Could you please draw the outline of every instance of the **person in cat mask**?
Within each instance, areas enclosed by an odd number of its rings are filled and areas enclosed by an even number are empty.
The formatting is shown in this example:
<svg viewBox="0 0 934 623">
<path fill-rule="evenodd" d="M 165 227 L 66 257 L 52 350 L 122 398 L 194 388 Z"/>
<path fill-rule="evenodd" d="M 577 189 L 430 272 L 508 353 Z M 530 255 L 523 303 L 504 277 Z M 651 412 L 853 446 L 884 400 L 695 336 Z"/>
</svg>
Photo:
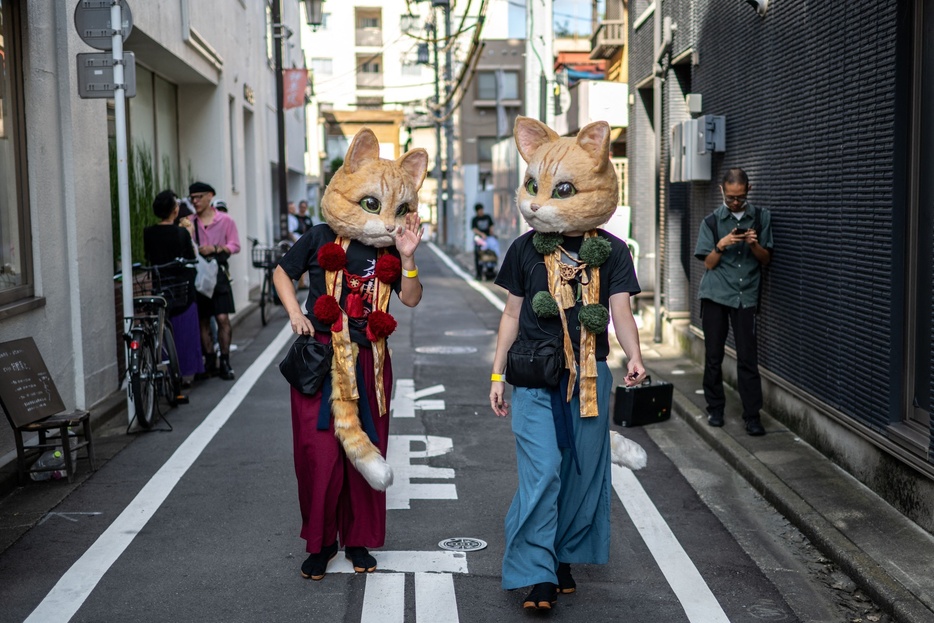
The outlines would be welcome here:
<svg viewBox="0 0 934 623">
<path fill-rule="evenodd" d="M 533 587 L 523 602 L 524 609 L 551 609 L 560 594 L 576 592 L 571 563 L 604 564 L 609 559 L 611 445 L 609 438 L 609 402 L 614 381 L 606 361 L 609 352 L 608 325 L 611 316 L 616 336 L 628 356 L 626 385 L 639 384 L 646 376 L 630 300 L 640 290 L 627 244 L 599 227 L 610 219 L 617 206 L 618 180 L 609 158 L 610 128 L 605 121 L 584 126 L 576 138 L 562 138 L 538 120 L 519 116 L 514 131 L 518 151 L 528 166 L 517 195 L 518 210 L 533 229 L 515 240 L 506 253 L 496 283 L 509 292 L 498 332 L 491 379 L 490 402 L 495 415 L 505 417 L 511 410 L 505 399 L 505 380 L 513 384 L 511 425 L 516 440 L 519 486 L 505 519 L 506 543 L 502 571 L 502 588 Z M 542 387 L 531 381 L 516 380 L 518 369 L 507 371 L 508 350 L 530 342 L 555 342 L 563 352 L 562 373 L 556 385 Z"/>
<path fill-rule="evenodd" d="M 701 301 L 701 313 L 705 342 L 705 364 L 703 387 L 708 413 L 708 425 L 715 427 L 723 427 L 725 399 L 722 372 L 722 365 L 729 326 L 733 328 L 737 357 L 737 384 L 742 404 L 745 429 L 750 436 L 760 436 L 766 434 L 759 415 L 763 401 L 757 354 L 756 327 L 762 267 L 770 263 L 773 243 L 770 211 L 751 205 L 746 199 L 751 186 L 747 174 L 740 167 L 727 170 L 720 187 L 723 203 L 701 223 L 694 257 L 704 262 L 706 270 L 700 283 L 698 296 Z"/>
<path fill-rule="evenodd" d="M 277 266 L 273 280 L 294 332 L 333 345 L 332 372 L 316 395 L 306 395 L 291 387 L 294 460 L 302 519 L 301 535 L 309 555 L 300 568 L 303 577 L 321 581 L 341 544 L 356 573 L 373 572 L 378 563 L 367 549 L 384 546 L 386 527 L 386 488 L 392 483 L 392 472 L 384 458 L 387 451 L 392 370 L 386 339 L 397 325 L 387 310 L 392 291 L 409 308 L 420 303 L 422 291 L 414 256 L 422 235 L 417 210 L 418 192 L 427 172 L 428 157 L 425 149 L 413 149 L 394 161 L 379 158 L 379 143 L 371 130 L 363 128 L 354 136 L 342 166 L 336 171 L 322 198 L 321 209 L 326 222 L 315 226 L 299 238 Z M 293 282 L 307 271 L 309 291 L 305 311 L 299 304 Z"/>
</svg>

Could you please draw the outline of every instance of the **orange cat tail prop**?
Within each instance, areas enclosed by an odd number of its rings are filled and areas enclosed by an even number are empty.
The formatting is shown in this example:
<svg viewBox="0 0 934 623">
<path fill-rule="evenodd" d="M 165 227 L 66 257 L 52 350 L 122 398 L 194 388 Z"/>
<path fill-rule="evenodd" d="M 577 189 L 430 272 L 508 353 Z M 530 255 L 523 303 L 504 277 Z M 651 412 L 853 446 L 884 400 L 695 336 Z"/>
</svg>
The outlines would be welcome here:
<svg viewBox="0 0 934 623">
<path fill-rule="evenodd" d="M 357 402 L 337 399 L 331 401 L 331 407 L 335 431 L 335 435 L 340 442 L 348 459 L 352 462 L 355 468 L 375 490 L 384 491 L 393 483 L 393 473 L 388 464 L 363 430 L 359 421 Z"/>
</svg>

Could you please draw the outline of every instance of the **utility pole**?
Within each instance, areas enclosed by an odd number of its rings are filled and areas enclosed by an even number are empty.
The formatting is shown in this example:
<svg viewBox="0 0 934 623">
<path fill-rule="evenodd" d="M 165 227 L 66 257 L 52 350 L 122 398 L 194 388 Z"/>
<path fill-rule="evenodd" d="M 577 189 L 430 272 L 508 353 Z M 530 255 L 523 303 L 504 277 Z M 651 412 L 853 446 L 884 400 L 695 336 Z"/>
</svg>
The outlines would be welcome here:
<svg viewBox="0 0 934 623">
<path fill-rule="evenodd" d="M 450 240 L 448 227 L 449 219 L 448 207 L 453 205 L 454 196 L 453 187 L 454 141 L 453 116 L 452 87 L 453 55 L 451 14 L 450 13 L 450 2 L 446 1 L 442 6 L 445 18 L 446 48 L 444 76 L 446 105 L 445 110 L 445 130 L 446 152 L 445 186 L 446 194 L 444 206 L 445 217 L 444 221 L 443 244 L 449 244 Z"/>
<path fill-rule="evenodd" d="M 439 241 L 443 245 L 446 241 L 446 218 L 444 206 L 444 176 L 442 162 L 442 132 L 440 88 L 440 55 L 438 41 L 438 31 L 436 21 L 436 14 L 432 8 L 432 21 L 429 25 L 433 45 L 434 61 L 434 72 L 435 106 L 434 110 L 436 141 L 435 173 L 436 179 L 436 210 Z"/>
<path fill-rule="evenodd" d="M 276 85 L 276 110 L 278 149 L 277 179 L 279 188 L 278 196 L 279 210 L 279 239 L 287 239 L 289 234 L 288 229 L 287 167 L 286 156 L 286 142 L 284 104 L 283 64 L 282 51 L 282 46 L 288 30 L 282 22 L 281 15 L 281 0 L 273 0 L 271 4 L 271 17 L 273 24 L 274 52 L 274 65 Z"/>
</svg>

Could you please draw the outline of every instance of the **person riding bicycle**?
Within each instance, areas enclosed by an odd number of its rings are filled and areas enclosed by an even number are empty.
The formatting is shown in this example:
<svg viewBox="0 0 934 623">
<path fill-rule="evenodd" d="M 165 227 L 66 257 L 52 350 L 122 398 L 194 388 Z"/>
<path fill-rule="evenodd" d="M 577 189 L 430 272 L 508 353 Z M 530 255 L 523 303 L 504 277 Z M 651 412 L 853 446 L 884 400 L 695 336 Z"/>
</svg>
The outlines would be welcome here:
<svg viewBox="0 0 934 623">
<path fill-rule="evenodd" d="M 179 360 L 179 371 L 184 383 L 188 383 L 193 376 L 204 371 L 202 357 L 197 307 L 195 302 L 194 269 L 179 266 L 163 269 L 158 276 L 161 280 L 176 282 L 185 281 L 189 285 L 184 291 L 184 297 L 180 296 L 167 303 L 171 306 L 166 311 L 173 328 Z M 165 190 L 156 195 L 152 207 L 154 214 L 161 220 L 158 224 L 145 228 L 143 233 L 144 251 L 147 262 L 151 265 L 167 264 L 179 258 L 195 261 L 195 251 L 189 229 L 174 224 L 179 211 L 179 203 L 173 190 Z M 187 396 L 177 396 L 178 402 L 187 403 Z M 180 295 L 181 290 L 175 289 Z"/>
</svg>

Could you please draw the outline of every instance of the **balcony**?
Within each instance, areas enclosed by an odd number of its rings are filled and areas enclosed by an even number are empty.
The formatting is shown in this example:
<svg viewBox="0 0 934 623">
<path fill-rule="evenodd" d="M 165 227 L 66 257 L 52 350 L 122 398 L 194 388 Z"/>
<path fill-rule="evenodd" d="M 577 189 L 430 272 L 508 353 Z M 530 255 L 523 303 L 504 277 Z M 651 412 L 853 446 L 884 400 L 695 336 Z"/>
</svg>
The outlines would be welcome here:
<svg viewBox="0 0 934 623">
<path fill-rule="evenodd" d="M 382 47 L 382 32 L 381 28 L 365 27 L 367 28 L 357 28 L 355 32 L 355 45 L 358 47 Z"/>
<path fill-rule="evenodd" d="M 627 28 L 627 24 L 625 20 L 607 20 L 602 22 L 595 33 L 591 36 L 591 49 L 590 58 L 594 60 L 601 59 L 610 59 L 626 44 Z"/>
<path fill-rule="evenodd" d="M 366 89 L 383 89 L 383 73 L 371 73 L 358 71 L 356 75 L 356 84 L 357 88 Z"/>
</svg>

